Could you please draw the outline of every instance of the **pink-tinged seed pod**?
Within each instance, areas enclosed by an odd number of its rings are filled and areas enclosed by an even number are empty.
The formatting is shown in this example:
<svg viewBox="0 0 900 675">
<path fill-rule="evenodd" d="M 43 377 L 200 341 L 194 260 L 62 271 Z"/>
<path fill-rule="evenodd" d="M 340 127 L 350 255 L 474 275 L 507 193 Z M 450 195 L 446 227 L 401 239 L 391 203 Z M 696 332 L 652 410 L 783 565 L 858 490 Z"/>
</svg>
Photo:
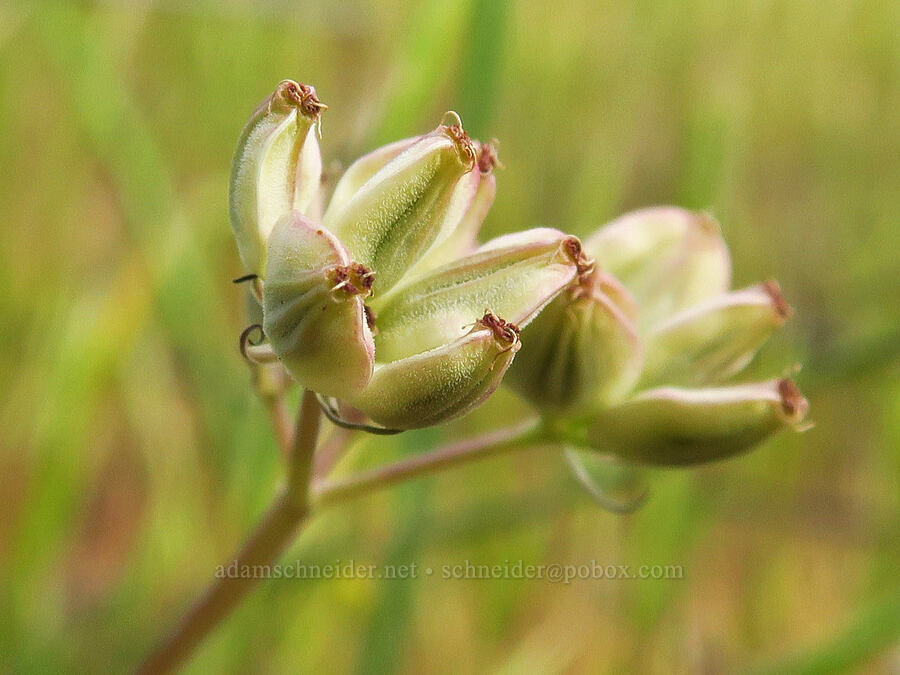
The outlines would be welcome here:
<svg viewBox="0 0 900 675">
<path fill-rule="evenodd" d="M 497 189 L 494 168 L 500 164 L 496 151 L 495 143 L 481 143 L 475 142 L 478 155 L 477 170 L 467 174 L 459 182 L 453 196 L 453 203 L 448 211 L 442 233 L 422 259 L 409 273 L 410 277 L 419 276 L 472 252 L 477 248 L 477 239 L 478 233 L 494 201 Z"/>
<path fill-rule="evenodd" d="M 266 242 L 277 220 L 291 209 L 304 213 L 317 197 L 321 180 L 322 165 L 316 133 L 320 114 L 328 108 L 319 101 L 313 87 L 285 79 L 259 106 L 242 131 L 233 159 L 229 191 L 231 221 L 241 258 L 250 271 L 264 278 L 266 263 Z"/>
<path fill-rule="evenodd" d="M 496 390 L 520 346 L 518 328 L 488 311 L 475 325 L 468 334 L 449 344 L 387 364 L 377 366 L 368 387 L 349 402 L 377 423 L 391 429 L 406 429 L 421 428 L 445 422 L 468 412 L 480 404 Z"/>
<path fill-rule="evenodd" d="M 639 308 L 638 329 L 643 333 L 662 320 L 697 303 L 727 291 L 730 285 L 731 268 L 729 255 L 718 224 L 709 214 L 672 207 L 655 207 L 628 213 L 606 225 L 585 241 L 585 249 L 597 262 L 598 267 L 618 278 L 634 297 Z"/>
<path fill-rule="evenodd" d="M 641 389 L 664 385 L 701 386 L 719 384 L 743 370 L 774 331 L 791 316 L 792 310 L 784 299 L 776 282 L 770 281 L 752 287 L 720 295 L 670 317 L 653 328 L 644 338 L 646 361 L 640 384 Z"/>
<path fill-rule="evenodd" d="M 541 309 L 574 280 L 583 261 L 578 240 L 557 230 L 538 228 L 513 235 L 504 236 L 490 242 L 474 253 L 396 287 L 387 297 L 373 297 L 373 308 L 376 312 L 378 331 L 376 338 L 378 362 L 393 361 L 449 343 L 463 336 L 487 309 L 524 328 Z"/>
<path fill-rule="evenodd" d="M 368 268 L 351 260 L 341 243 L 329 232 L 297 212 L 289 212 L 279 219 L 268 241 L 268 277 L 263 288 L 264 330 L 273 350 L 293 377 L 304 387 L 329 396 L 348 397 L 358 393 L 369 383 L 374 368 L 374 343 L 364 302 L 371 292 L 374 279 Z"/>
<path fill-rule="evenodd" d="M 447 213 L 453 204 L 453 193 L 460 179 L 475 168 L 477 158 L 474 145 L 458 123 L 439 126 L 389 161 L 360 187 L 351 197 L 328 206 L 323 224 L 340 239 L 354 258 L 378 274 L 376 292 L 385 293 L 405 275 L 443 233 Z"/>
<path fill-rule="evenodd" d="M 746 451 L 782 429 L 798 429 L 808 410 L 808 403 L 791 380 L 778 379 L 766 382 L 716 388 L 688 389 L 667 387 L 648 390 L 622 404 L 606 410 L 596 416 L 589 430 L 590 443 L 598 450 L 611 453 L 627 460 L 654 465 L 688 465 L 723 459 Z"/>
<path fill-rule="evenodd" d="M 601 407 L 620 402 L 632 389 L 640 375 L 643 361 L 643 350 L 633 323 L 634 307 L 628 293 L 617 280 L 595 268 L 587 268 L 570 288 L 555 299 L 524 332 L 523 347 L 517 360 L 507 376 L 506 383 L 542 411 L 554 414 L 586 415 Z"/>
</svg>

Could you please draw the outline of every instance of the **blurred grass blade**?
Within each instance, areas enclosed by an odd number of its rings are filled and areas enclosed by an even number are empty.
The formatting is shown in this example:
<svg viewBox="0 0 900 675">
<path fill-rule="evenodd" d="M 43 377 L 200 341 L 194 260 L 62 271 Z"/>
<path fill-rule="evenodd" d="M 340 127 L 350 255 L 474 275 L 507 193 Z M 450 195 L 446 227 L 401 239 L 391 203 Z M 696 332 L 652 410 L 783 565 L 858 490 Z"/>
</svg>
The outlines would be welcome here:
<svg viewBox="0 0 900 675">
<path fill-rule="evenodd" d="M 435 96 L 445 78 L 454 70 L 453 65 L 458 59 L 461 36 L 472 0 L 447 0 L 439 3 L 421 2 L 410 20 L 406 41 L 399 44 L 388 86 L 382 98 L 382 119 L 374 135 L 378 144 L 385 144 L 410 135 L 422 126 L 434 106 Z M 447 104 L 437 114 L 451 106 Z M 427 123 L 424 128 L 431 128 Z"/>
<path fill-rule="evenodd" d="M 859 611 L 852 622 L 831 641 L 802 653 L 753 668 L 746 672 L 756 675 L 823 675 L 833 673 L 857 672 L 865 667 L 872 659 L 886 650 L 894 650 L 895 654 L 887 657 L 883 665 L 889 669 L 891 660 L 896 665 L 896 651 L 900 645 L 900 591 L 887 595 Z"/>
<path fill-rule="evenodd" d="M 496 110 L 504 60 L 510 9 L 513 3 L 494 0 L 474 0 L 468 19 L 468 25 L 463 37 L 466 47 L 461 67 L 461 81 L 459 87 L 459 110 L 471 135 L 485 141 L 490 139 L 490 127 Z"/>
</svg>

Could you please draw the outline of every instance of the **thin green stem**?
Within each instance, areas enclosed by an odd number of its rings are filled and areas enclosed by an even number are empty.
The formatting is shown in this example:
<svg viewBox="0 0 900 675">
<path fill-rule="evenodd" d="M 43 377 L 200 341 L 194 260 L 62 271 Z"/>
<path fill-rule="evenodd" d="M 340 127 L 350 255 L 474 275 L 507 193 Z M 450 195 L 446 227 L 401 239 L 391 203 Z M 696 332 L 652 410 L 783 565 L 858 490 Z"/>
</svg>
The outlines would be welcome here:
<svg viewBox="0 0 900 675">
<path fill-rule="evenodd" d="M 391 464 L 341 479 L 319 481 L 313 488 L 312 502 L 314 508 L 340 502 L 362 494 L 388 487 L 397 483 L 433 473 L 454 466 L 540 442 L 543 438 L 538 422 L 533 420 L 513 427 L 496 431 L 448 445 L 430 452 L 412 456 Z"/>
<path fill-rule="evenodd" d="M 138 672 L 144 675 L 172 672 L 185 662 L 211 631 L 223 621 L 260 579 L 252 573 L 254 566 L 272 565 L 307 522 L 312 508 L 333 504 L 398 483 L 502 452 L 522 448 L 545 439 L 537 420 L 456 443 L 382 467 L 338 480 L 318 482 L 310 495 L 310 486 L 314 455 L 319 432 L 320 414 L 318 401 L 312 392 L 304 392 L 291 447 L 287 485 L 253 535 L 225 568 L 237 567 L 238 573 L 234 578 L 217 578 L 202 597 L 188 612 L 175 630 L 142 665 Z"/>
<path fill-rule="evenodd" d="M 304 391 L 291 450 L 288 483 L 256 530 L 227 567 L 237 567 L 239 572 L 236 578 L 223 577 L 217 578 L 195 605 L 191 608 L 174 631 L 150 656 L 137 672 L 147 675 L 172 672 L 184 662 L 215 627 L 223 621 L 260 579 L 253 574 L 243 575 L 241 570 L 272 564 L 291 542 L 308 519 L 309 512 L 308 493 L 309 477 L 318 434 L 320 413 L 315 395 Z"/>
</svg>

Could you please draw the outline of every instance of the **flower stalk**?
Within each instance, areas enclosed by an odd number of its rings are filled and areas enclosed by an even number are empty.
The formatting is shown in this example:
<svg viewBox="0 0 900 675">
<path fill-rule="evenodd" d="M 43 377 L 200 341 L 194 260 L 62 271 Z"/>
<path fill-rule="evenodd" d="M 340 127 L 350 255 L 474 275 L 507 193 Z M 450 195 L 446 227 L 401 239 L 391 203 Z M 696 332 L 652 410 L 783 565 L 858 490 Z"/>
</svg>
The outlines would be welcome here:
<svg viewBox="0 0 900 675">
<path fill-rule="evenodd" d="M 292 541 L 309 516 L 308 484 L 319 428 L 320 413 L 315 395 L 311 392 L 304 392 L 299 410 L 291 452 L 287 485 L 256 529 L 234 558 L 240 566 L 267 565 L 273 563 Z M 176 629 L 149 657 L 137 671 L 144 675 L 172 672 L 184 663 L 212 630 L 223 621 L 256 584 L 258 578 L 223 578 L 217 579 L 184 617 Z"/>
<path fill-rule="evenodd" d="M 536 420 L 529 420 L 518 425 L 454 443 L 425 453 L 412 456 L 391 464 L 341 479 L 323 480 L 314 483 L 311 500 L 315 507 L 329 506 L 360 495 L 383 489 L 399 483 L 476 460 L 514 450 L 519 450 L 548 441 Z"/>
<path fill-rule="evenodd" d="M 296 422 L 288 469 L 288 481 L 263 519 L 233 559 L 239 568 L 271 565 L 298 536 L 316 510 L 334 505 L 396 484 L 501 453 L 530 447 L 546 440 L 537 420 L 530 420 L 518 425 L 452 444 L 375 469 L 340 479 L 313 479 L 321 414 L 314 392 L 304 391 Z M 187 661 L 204 640 L 236 607 L 252 591 L 259 579 L 252 577 L 218 578 L 188 611 L 175 629 L 137 670 L 142 675 L 154 675 L 173 672 Z M 353 435 L 341 434 L 340 438 L 349 441 Z M 326 457 L 324 462 L 329 466 L 334 458 Z M 330 454 L 339 452 L 340 448 L 329 448 Z"/>
</svg>

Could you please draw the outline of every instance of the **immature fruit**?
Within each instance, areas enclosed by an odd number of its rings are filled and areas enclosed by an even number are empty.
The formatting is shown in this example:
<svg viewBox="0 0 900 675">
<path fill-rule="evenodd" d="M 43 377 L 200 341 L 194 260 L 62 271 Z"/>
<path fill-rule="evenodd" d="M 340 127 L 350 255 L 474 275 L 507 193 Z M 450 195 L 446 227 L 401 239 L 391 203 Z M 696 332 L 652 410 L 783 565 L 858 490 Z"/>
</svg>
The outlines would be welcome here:
<svg viewBox="0 0 900 675">
<path fill-rule="evenodd" d="M 273 349 L 289 372 L 302 386 L 326 395 L 346 397 L 356 394 L 368 384 L 374 367 L 374 342 L 367 318 L 364 302 L 370 293 L 374 279 L 368 268 L 351 260 L 342 244 L 329 232 L 297 212 L 289 212 L 278 221 L 268 241 L 269 273 L 263 289 L 264 329 Z"/>
<path fill-rule="evenodd" d="M 573 243 L 580 249 L 576 239 L 557 230 L 538 228 L 513 235 L 501 237 L 485 245 L 472 254 L 445 265 L 395 288 L 387 297 L 372 299 L 379 331 L 376 340 L 378 361 L 395 360 L 448 343 L 462 336 L 488 309 L 520 327 L 527 325 L 536 314 L 575 278 L 579 263 L 570 251 Z"/>
<path fill-rule="evenodd" d="M 642 331 L 673 314 L 728 290 L 731 276 L 730 258 L 718 224 L 709 214 L 672 207 L 655 207 L 628 213 L 601 228 L 585 241 L 585 249 L 600 269 L 611 274 L 621 281 L 635 299 L 639 308 L 638 329 Z"/>
<path fill-rule="evenodd" d="M 646 391 L 618 406 L 605 410 L 595 418 L 589 432 L 593 447 L 636 462 L 661 465 L 683 465 L 701 463 L 725 458 L 744 452 L 781 429 L 799 427 L 808 409 L 808 403 L 791 380 L 780 379 L 761 383 L 704 389 L 688 389 L 665 387 Z"/>
<path fill-rule="evenodd" d="M 459 124 L 439 125 L 434 131 L 422 137 L 384 165 L 350 197 L 330 205 L 324 216 L 324 225 L 340 239 L 354 258 L 378 273 L 377 293 L 386 293 L 419 260 L 438 239 L 446 236 L 445 225 L 448 210 L 454 206 L 452 197 L 459 180 L 475 167 L 476 157 L 474 146 Z"/>
<path fill-rule="evenodd" d="M 557 297 L 525 331 L 521 353 L 507 380 L 511 387 L 543 411 L 555 414 L 587 414 L 605 405 L 617 403 L 629 393 L 640 375 L 643 361 L 642 347 L 629 312 L 630 304 L 622 299 L 628 294 L 615 279 L 594 268 L 582 275 L 578 282 Z"/>
<path fill-rule="evenodd" d="M 321 161 L 316 132 L 320 114 L 328 107 L 319 101 L 313 87 L 285 79 L 259 106 L 243 129 L 234 155 L 229 193 L 231 221 L 241 258 L 250 271 L 264 278 L 266 263 L 266 242 L 277 220 L 285 213 L 292 210 L 305 212 L 317 196 L 321 181 Z"/>
<path fill-rule="evenodd" d="M 639 387 L 646 388 L 667 384 L 699 386 L 724 382 L 747 365 L 776 328 L 782 325 L 792 311 L 782 297 L 777 283 L 769 281 L 753 287 L 720 295 L 672 316 L 652 329 L 644 338 L 647 358 Z"/>
<path fill-rule="evenodd" d="M 426 427 L 444 422 L 468 412 L 485 400 L 497 388 L 520 345 L 518 328 L 488 311 L 475 325 L 468 334 L 449 344 L 387 364 L 377 366 L 368 387 L 350 402 L 375 422 L 391 429 L 408 429 Z"/>
</svg>

